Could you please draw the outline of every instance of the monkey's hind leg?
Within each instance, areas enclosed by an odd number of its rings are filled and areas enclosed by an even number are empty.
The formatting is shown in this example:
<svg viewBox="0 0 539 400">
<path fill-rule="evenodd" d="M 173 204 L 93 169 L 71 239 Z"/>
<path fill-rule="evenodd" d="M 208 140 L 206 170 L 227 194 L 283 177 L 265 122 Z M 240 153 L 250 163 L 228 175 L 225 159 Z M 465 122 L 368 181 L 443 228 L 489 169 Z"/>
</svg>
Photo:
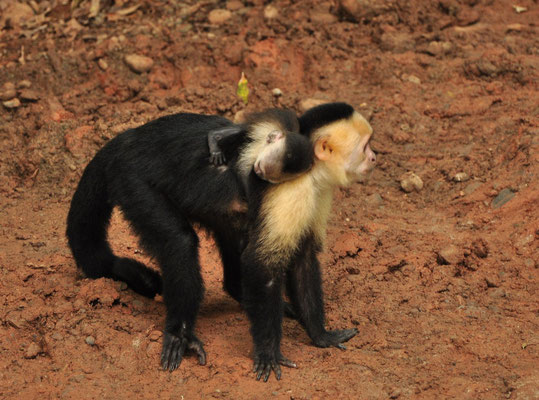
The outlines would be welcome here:
<svg viewBox="0 0 539 400">
<path fill-rule="evenodd" d="M 163 369 L 173 371 L 180 365 L 185 353 L 189 349 L 195 351 L 202 366 L 206 363 L 206 355 L 203 345 L 194 333 L 195 322 L 203 295 L 203 286 L 198 257 L 198 238 L 189 221 L 184 217 L 172 206 L 167 198 L 143 183 L 137 183 L 139 190 L 136 197 L 132 195 L 129 200 L 124 202 L 122 207 L 124 214 L 140 237 L 141 244 L 156 260 L 161 267 L 163 280 L 163 296 L 167 311 L 164 334 L 161 362 Z"/>
</svg>

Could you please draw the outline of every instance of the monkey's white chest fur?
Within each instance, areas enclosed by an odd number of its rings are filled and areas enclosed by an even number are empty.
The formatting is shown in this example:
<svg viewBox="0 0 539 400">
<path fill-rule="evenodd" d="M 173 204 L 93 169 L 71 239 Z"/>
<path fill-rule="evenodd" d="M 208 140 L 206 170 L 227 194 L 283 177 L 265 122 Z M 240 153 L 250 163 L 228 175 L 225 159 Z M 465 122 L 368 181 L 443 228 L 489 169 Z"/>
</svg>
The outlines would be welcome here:
<svg viewBox="0 0 539 400">
<path fill-rule="evenodd" d="M 259 248 L 266 258 L 273 262 L 286 261 L 297 250 L 302 238 L 309 234 L 313 234 L 315 240 L 321 244 L 324 240 L 326 224 L 331 206 L 332 190 L 319 191 L 313 183 L 311 174 L 305 174 L 293 180 L 276 185 L 266 193 L 261 211 L 262 220 L 261 233 L 259 239 Z"/>
</svg>

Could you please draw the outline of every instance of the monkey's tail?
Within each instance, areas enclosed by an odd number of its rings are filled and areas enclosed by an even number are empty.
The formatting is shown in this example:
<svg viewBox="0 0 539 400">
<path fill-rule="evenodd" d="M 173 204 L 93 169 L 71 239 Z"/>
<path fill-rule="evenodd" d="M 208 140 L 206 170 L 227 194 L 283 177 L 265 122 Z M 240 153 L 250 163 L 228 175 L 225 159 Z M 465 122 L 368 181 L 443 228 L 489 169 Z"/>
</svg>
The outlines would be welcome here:
<svg viewBox="0 0 539 400">
<path fill-rule="evenodd" d="M 67 219 L 67 226 L 66 233 L 71 250 L 77 265 L 89 278 L 95 279 L 103 277 L 124 281 L 135 291 L 140 294 L 151 298 L 162 292 L 162 281 L 159 273 L 132 259 L 118 257 L 114 255 L 107 240 L 107 232 L 113 207 L 109 200 L 103 164 L 99 153 L 89 164 L 85 170 L 73 197 Z"/>
</svg>

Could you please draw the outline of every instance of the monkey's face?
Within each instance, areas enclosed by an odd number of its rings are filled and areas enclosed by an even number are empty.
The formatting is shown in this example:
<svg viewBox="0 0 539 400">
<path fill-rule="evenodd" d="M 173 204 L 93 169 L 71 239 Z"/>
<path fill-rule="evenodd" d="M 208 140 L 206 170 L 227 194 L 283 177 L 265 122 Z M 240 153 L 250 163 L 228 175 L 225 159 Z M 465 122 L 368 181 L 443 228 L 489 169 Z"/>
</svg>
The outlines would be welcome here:
<svg viewBox="0 0 539 400">
<path fill-rule="evenodd" d="M 326 166 L 327 170 L 331 173 L 334 183 L 345 186 L 357 181 L 364 181 L 376 164 L 376 155 L 372 150 L 369 143 L 373 132 L 372 128 L 363 116 L 356 112 L 348 119 L 337 121 L 319 129 L 314 138 L 315 142 L 314 146 L 316 158 Z"/>
</svg>

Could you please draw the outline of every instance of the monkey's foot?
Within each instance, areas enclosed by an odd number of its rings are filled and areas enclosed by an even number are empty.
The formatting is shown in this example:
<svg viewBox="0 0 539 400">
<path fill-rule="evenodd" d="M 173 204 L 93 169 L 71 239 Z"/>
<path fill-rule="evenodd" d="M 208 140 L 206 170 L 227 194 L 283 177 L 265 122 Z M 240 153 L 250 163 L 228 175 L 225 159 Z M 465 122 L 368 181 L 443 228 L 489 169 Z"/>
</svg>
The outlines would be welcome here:
<svg viewBox="0 0 539 400">
<path fill-rule="evenodd" d="M 182 332 L 179 336 L 165 331 L 164 334 L 163 346 L 161 356 L 161 363 L 163 370 L 168 370 L 171 372 L 175 370 L 180 364 L 187 349 L 188 350 L 192 350 L 198 355 L 199 365 L 206 365 L 206 354 L 203 348 L 202 342 L 199 341 L 194 334 L 186 334 Z"/>
<path fill-rule="evenodd" d="M 326 331 L 317 337 L 313 339 L 314 344 L 318 347 L 324 347 L 322 348 L 331 347 L 336 347 L 345 351 L 346 347 L 342 343 L 346 342 L 356 335 L 359 331 L 355 328 L 351 329 L 329 331 Z"/>
<path fill-rule="evenodd" d="M 257 373 L 256 379 L 259 380 L 263 377 L 264 382 L 267 382 L 272 370 L 274 371 L 277 380 L 280 380 L 281 376 L 281 370 L 280 365 L 292 368 L 297 368 L 296 364 L 279 353 L 277 357 L 273 356 L 263 355 L 256 355 L 254 361 L 253 372 Z"/>
</svg>

